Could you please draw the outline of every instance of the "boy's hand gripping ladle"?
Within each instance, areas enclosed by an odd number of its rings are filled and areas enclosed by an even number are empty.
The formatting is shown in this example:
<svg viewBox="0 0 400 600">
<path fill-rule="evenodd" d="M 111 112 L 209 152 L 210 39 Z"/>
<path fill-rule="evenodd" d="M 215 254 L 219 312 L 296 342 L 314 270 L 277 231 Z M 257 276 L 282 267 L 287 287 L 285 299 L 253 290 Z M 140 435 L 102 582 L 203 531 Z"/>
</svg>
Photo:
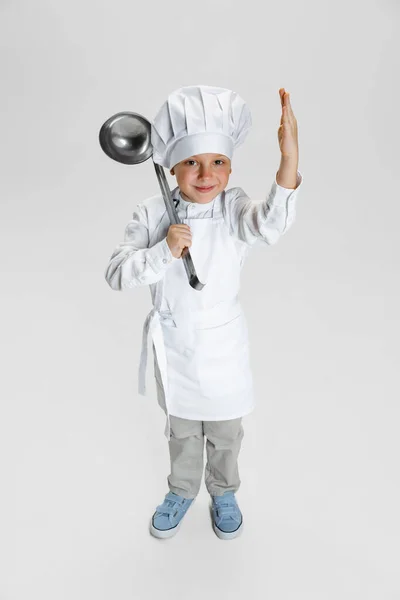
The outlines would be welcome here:
<svg viewBox="0 0 400 600">
<path fill-rule="evenodd" d="M 121 163 L 130 165 L 142 163 L 151 157 L 153 153 L 153 148 L 151 142 L 151 123 L 140 114 L 132 112 L 118 112 L 103 123 L 99 133 L 100 146 L 109 157 Z M 164 172 L 163 167 L 153 162 L 171 224 L 181 224 L 178 216 Z M 182 258 L 190 284 L 193 289 L 200 290 L 206 285 L 199 281 L 189 250 Z"/>
</svg>

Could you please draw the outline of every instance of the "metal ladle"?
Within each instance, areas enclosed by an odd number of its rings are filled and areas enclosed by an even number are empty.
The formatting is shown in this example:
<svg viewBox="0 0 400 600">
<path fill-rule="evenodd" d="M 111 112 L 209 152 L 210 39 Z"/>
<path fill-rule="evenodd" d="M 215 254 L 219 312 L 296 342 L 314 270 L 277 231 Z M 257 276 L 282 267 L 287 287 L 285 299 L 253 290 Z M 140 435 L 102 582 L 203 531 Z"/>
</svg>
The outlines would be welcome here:
<svg viewBox="0 0 400 600">
<path fill-rule="evenodd" d="M 107 155 L 114 160 L 127 165 L 138 164 L 146 161 L 152 156 L 153 152 L 151 141 L 151 123 L 140 114 L 132 112 L 118 112 L 104 122 L 99 133 L 100 146 Z M 163 167 L 153 162 L 171 224 L 180 224 L 181 222 L 178 216 L 165 175 Z M 199 281 L 189 250 L 186 255 L 182 257 L 190 285 L 196 290 L 200 290 L 206 285 Z"/>
</svg>

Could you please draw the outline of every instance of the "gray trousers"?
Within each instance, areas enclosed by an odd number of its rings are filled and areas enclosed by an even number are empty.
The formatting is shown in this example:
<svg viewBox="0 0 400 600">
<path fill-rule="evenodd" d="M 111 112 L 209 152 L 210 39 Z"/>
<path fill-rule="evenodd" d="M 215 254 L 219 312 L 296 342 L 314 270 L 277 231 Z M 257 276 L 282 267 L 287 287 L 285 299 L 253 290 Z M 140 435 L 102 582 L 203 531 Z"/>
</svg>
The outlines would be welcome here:
<svg viewBox="0 0 400 600">
<path fill-rule="evenodd" d="M 205 484 L 208 492 L 213 496 L 221 496 L 227 491 L 237 492 L 241 483 L 238 468 L 238 457 L 244 433 L 242 423 L 242 418 L 222 421 L 199 421 L 184 419 L 170 415 L 170 436 L 169 445 L 171 472 L 167 479 L 170 491 L 187 498 L 192 498 L 196 497 L 200 489 L 203 473 L 204 437 L 208 438 L 206 444 L 207 460 L 205 468 Z"/>
</svg>

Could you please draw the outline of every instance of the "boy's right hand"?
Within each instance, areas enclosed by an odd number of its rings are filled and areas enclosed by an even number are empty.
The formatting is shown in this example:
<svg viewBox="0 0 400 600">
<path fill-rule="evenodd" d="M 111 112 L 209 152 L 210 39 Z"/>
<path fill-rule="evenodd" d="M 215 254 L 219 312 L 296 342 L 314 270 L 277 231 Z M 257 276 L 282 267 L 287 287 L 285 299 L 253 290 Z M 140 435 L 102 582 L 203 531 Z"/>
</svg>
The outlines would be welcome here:
<svg viewBox="0 0 400 600">
<path fill-rule="evenodd" d="M 181 258 L 187 254 L 188 250 L 192 244 L 192 234 L 189 225 L 185 224 L 175 224 L 170 226 L 167 235 L 167 242 L 172 254 L 176 258 Z"/>
</svg>

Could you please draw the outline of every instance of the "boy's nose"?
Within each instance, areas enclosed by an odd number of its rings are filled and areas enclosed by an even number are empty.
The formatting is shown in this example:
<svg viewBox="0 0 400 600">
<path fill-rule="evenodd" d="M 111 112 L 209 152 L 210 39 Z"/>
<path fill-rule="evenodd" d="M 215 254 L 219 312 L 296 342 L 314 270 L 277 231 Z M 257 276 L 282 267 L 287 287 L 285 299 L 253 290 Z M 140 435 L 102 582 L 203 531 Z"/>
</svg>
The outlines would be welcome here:
<svg viewBox="0 0 400 600">
<path fill-rule="evenodd" d="M 203 167 L 205 166 L 201 167 L 200 166 L 199 175 L 202 178 L 206 178 L 210 177 L 211 173 L 211 169 L 208 167 Z"/>
</svg>

